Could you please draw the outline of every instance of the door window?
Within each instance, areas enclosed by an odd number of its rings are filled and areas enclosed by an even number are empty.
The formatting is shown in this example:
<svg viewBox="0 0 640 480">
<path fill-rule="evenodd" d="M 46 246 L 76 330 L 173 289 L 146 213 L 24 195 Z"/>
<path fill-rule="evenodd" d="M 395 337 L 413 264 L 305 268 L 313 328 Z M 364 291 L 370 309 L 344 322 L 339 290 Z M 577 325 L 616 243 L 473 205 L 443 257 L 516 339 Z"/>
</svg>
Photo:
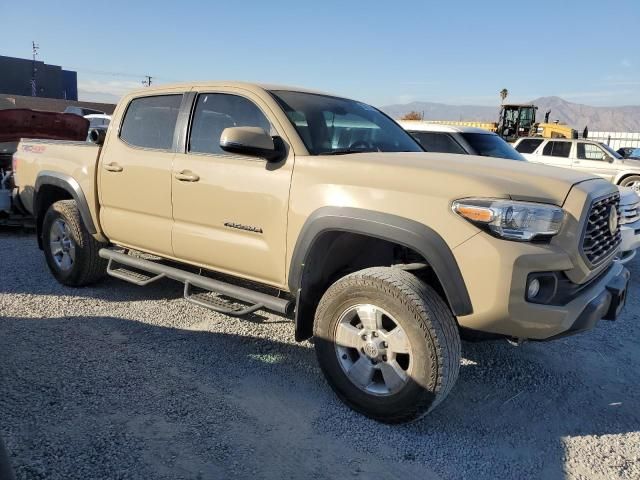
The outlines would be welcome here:
<svg viewBox="0 0 640 480">
<path fill-rule="evenodd" d="M 542 153 L 546 156 L 551 156 L 568 158 L 570 154 L 571 148 L 571 142 L 555 141 L 549 141 L 545 146 Z"/>
<path fill-rule="evenodd" d="M 193 152 L 215 154 L 225 154 L 220 145 L 220 140 L 223 130 L 230 127 L 260 127 L 270 134 L 271 125 L 260 109 L 251 101 L 238 95 L 213 93 L 215 94 L 200 94 L 198 97 L 192 123 L 188 151 Z"/>
<path fill-rule="evenodd" d="M 606 155 L 602 149 L 598 146 L 593 144 L 587 143 L 579 142 L 577 146 L 577 159 L 589 160 L 602 161 L 606 159 Z"/>
<path fill-rule="evenodd" d="M 411 133 L 427 152 L 434 152 L 449 153 L 464 154 L 466 153 L 460 145 L 452 138 L 448 134 L 435 132 L 414 131 L 409 133 Z"/>
<path fill-rule="evenodd" d="M 130 103 L 124 117 L 121 129 L 120 138 L 130 145 L 145 148 L 165 150 L 172 150 L 174 133 L 183 94 L 135 98 Z"/>
</svg>

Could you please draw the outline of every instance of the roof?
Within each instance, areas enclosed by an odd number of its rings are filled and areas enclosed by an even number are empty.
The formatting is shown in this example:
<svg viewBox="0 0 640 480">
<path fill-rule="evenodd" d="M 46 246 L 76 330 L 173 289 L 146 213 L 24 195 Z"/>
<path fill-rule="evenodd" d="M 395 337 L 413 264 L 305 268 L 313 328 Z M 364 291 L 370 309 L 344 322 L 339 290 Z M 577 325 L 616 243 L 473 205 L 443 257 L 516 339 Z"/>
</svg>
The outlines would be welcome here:
<svg viewBox="0 0 640 480">
<path fill-rule="evenodd" d="M 421 121 L 403 121 L 401 120 L 397 122 L 406 130 L 411 131 L 438 132 L 449 133 L 472 133 L 489 134 L 493 135 L 494 133 L 487 130 L 476 127 L 441 124 L 429 123 Z"/>
<path fill-rule="evenodd" d="M 67 106 L 75 106 L 102 111 L 108 114 L 114 113 L 115 105 L 113 104 L 77 101 L 39 97 L 22 96 L 10 94 L 0 94 L 0 110 L 5 109 L 10 109 L 19 108 L 43 111 L 62 113 Z"/>
<path fill-rule="evenodd" d="M 191 82 L 185 82 L 168 84 L 164 84 L 146 87 L 129 92 L 132 96 L 155 92 L 161 92 L 172 89 L 177 89 L 181 88 L 188 89 L 193 87 L 204 88 L 235 87 L 251 91 L 262 90 L 284 90 L 335 96 L 340 96 L 330 93 L 309 89 L 302 87 L 271 84 L 256 83 L 236 81 L 193 81 Z"/>
<path fill-rule="evenodd" d="M 546 140 L 555 141 L 575 142 L 579 141 L 584 142 L 589 142 L 597 144 L 601 144 L 604 143 L 600 140 L 589 138 L 563 138 L 559 137 L 557 138 L 553 138 L 537 136 L 530 136 L 526 137 L 522 137 L 518 138 L 517 142 L 520 142 L 524 140 L 537 140 L 542 141 Z"/>
</svg>

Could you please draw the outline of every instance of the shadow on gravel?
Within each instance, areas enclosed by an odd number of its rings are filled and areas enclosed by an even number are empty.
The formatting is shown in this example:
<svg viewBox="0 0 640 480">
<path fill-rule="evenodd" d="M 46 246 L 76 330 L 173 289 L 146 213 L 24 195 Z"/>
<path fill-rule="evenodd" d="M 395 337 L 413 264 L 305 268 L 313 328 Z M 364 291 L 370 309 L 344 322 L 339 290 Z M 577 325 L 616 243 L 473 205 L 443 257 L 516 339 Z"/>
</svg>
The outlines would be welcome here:
<svg viewBox="0 0 640 480">
<path fill-rule="evenodd" d="M 21 231 L 21 229 L 0 228 L 0 247 L 4 250 L 13 250 L 22 252 L 13 257 L 15 264 L 2 264 L 2 271 L 8 274 L 0 276 L 0 293 L 37 295 L 66 296 L 86 298 L 114 302 L 179 299 L 183 297 L 183 284 L 169 279 L 162 279 L 146 287 L 141 287 L 116 279 L 108 277 L 93 285 L 81 288 L 72 288 L 61 285 L 52 276 L 46 264 L 43 252 L 38 248 L 35 235 Z M 244 317 L 244 320 L 254 323 L 262 323 L 268 318 L 259 311 Z M 224 281 L 230 281 L 228 276 L 210 274 L 211 277 Z M 230 282 L 245 286 L 247 282 L 239 281 Z M 197 274 L 198 269 L 193 266 L 192 271 Z M 284 320 L 271 323 L 284 323 L 289 321 Z M 25 240 L 30 241 L 25 246 Z"/>
<path fill-rule="evenodd" d="M 596 380 L 566 355 L 566 368 L 548 363 L 543 343 L 517 349 L 502 343 L 465 344 L 460 379 L 446 402 L 418 423 L 396 426 L 380 425 L 353 412 L 336 400 L 320 376 L 311 348 L 248 336 L 175 329 L 112 317 L 38 318 L 0 317 L 0 350 L 6 354 L 0 365 L 0 425 L 20 478 L 110 478 L 115 470 L 128 478 L 253 478 L 258 471 L 258 478 L 336 478 L 350 475 L 368 478 L 431 478 L 431 469 L 443 478 L 564 478 L 565 464 L 563 438 L 585 435 L 606 435 L 640 431 L 637 389 L 622 382 Z"/>
</svg>

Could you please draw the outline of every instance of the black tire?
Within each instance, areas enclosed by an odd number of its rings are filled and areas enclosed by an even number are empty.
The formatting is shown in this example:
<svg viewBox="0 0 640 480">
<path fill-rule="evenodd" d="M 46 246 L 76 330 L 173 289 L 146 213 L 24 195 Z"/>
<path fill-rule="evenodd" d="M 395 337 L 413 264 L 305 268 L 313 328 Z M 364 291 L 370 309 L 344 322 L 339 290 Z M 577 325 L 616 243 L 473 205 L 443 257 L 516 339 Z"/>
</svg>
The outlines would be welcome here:
<svg viewBox="0 0 640 480">
<path fill-rule="evenodd" d="M 316 310 L 314 329 L 315 348 L 320 366 L 331 387 L 342 400 L 355 410 L 373 419 L 387 423 L 397 423 L 415 420 L 425 415 L 434 408 L 447 396 L 458 377 L 461 354 L 461 344 L 456 321 L 447 305 L 435 290 L 407 271 L 391 268 L 375 267 L 356 272 L 341 278 L 326 291 Z M 342 314 L 362 304 L 370 304 L 387 312 L 404 331 L 411 348 L 411 374 L 406 376 L 406 382 L 399 391 L 382 396 L 369 393 L 352 382 L 340 362 L 336 340 L 336 333 Z"/>
<path fill-rule="evenodd" d="M 619 185 L 623 187 L 627 187 L 635 183 L 636 184 L 640 183 L 640 176 L 638 175 L 632 175 L 625 178 L 621 181 Z"/>
<path fill-rule="evenodd" d="M 98 256 L 98 251 L 108 245 L 95 240 L 85 227 L 76 204 L 74 200 L 62 200 L 51 205 L 45 215 L 42 230 L 42 243 L 47 263 L 54 277 L 61 283 L 68 286 L 79 287 L 91 284 L 96 282 L 105 276 L 106 272 L 107 261 Z M 55 261 L 50 240 L 50 236 L 54 225 L 60 219 L 68 228 L 71 242 L 73 242 L 75 258 L 70 268 L 64 269 Z"/>
</svg>

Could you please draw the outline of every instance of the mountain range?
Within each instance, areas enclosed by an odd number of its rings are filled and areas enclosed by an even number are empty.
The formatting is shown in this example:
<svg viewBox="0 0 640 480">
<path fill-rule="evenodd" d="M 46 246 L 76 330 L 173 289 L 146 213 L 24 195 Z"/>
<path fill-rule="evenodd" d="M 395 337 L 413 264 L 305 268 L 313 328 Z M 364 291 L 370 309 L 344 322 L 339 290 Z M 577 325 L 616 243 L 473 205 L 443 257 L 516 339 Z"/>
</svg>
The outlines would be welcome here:
<svg viewBox="0 0 640 480">
<path fill-rule="evenodd" d="M 537 121 L 544 121 L 544 114 L 550 110 L 550 121 L 558 120 L 571 126 L 581 132 L 587 125 L 590 131 L 623 132 L 640 132 L 640 106 L 597 107 L 570 102 L 559 97 L 552 96 L 538 98 L 529 102 L 539 107 L 536 116 Z M 410 102 L 412 103 L 391 105 L 380 108 L 386 113 L 392 117 L 397 119 L 410 112 L 415 111 L 424 115 L 424 120 L 485 121 L 497 121 L 499 113 L 499 106 L 449 105 L 440 103 L 424 102 Z"/>
</svg>

